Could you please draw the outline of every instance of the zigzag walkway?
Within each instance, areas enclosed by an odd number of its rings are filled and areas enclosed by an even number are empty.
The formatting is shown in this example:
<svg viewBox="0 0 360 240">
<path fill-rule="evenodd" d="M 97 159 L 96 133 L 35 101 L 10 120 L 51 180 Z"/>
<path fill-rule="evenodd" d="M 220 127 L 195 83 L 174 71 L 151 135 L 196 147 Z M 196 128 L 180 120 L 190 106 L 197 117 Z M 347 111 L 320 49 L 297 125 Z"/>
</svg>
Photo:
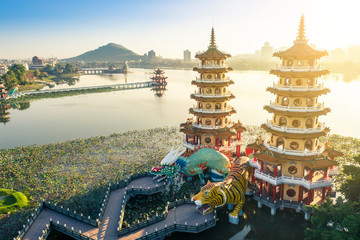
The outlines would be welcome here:
<svg viewBox="0 0 360 240">
<path fill-rule="evenodd" d="M 111 240 L 118 239 L 157 239 L 162 237 L 175 231 L 192 232 L 196 233 L 212 227 L 216 224 L 216 213 L 210 214 L 202 215 L 195 210 L 194 204 L 183 204 L 170 209 L 164 219 L 149 225 L 144 223 L 144 228 L 140 226 L 128 233 L 124 235 L 119 236 L 118 227 L 123 205 L 131 195 L 136 194 L 139 190 L 142 194 L 158 192 L 164 191 L 165 187 L 162 183 L 158 184 L 153 181 L 151 177 L 147 176 L 130 181 L 128 186 L 111 191 L 110 195 L 98 228 L 79 220 L 75 215 L 72 217 L 50 209 L 45 205 L 40 212 L 21 239 L 30 240 L 46 239 L 50 229 L 53 228 L 58 230 L 78 239 L 94 239 L 103 240 L 107 239 Z"/>
</svg>

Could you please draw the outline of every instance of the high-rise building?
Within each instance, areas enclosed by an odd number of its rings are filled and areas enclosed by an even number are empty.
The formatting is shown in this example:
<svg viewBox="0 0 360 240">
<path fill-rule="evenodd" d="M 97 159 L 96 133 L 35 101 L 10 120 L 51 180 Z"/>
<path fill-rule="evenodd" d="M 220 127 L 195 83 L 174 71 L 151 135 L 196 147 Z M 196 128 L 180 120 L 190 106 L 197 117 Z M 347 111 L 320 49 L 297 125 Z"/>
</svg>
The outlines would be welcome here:
<svg viewBox="0 0 360 240">
<path fill-rule="evenodd" d="M 269 42 L 265 42 L 261 49 L 261 57 L 264 58 L 268 58 L 272 57 L 273 51 L 273 47 L 269 45 L 271 44 Z"/>
<path fill-rule="evenodd" d="M 190 63 L 191 61 L 191 51 L 187 50 L 184 50 L 184 63 Z"/>
<path fill-rule="evenodd" d="M 215 44 L 215 38 L 214 29 L 212 29 L 210 45 L 206 51 L 195 56 L 201 61 L 201 64 L 192 70 L 198 72 L 199 76 L 191 82 L 198 87 L 194 94 L 191 94 L 191 98 L 195 100 L 196 104 L 188 111 L 195 116 L 185 123 L 181 124 L 181 130 L 185 135 L 183 141 L 183 146 L 187 148 L 187 152 L 191 152 L 196 148 L 200 146 L 210 146 L 228 152 L 235 153 L 240 157 L 241 132 L 246 130 L 240 122 L 234 124 L 229 117 L 236 112 L 233 107 L 230 106 L 229 101 L 235 97 L 228 89 L 228 86 L 235 83 L 225 74 L 233 69 L 225 64 L 225 60 L 232 55 L 220 51 Z"/>
<path fill-rule="evenodd" d="M 308 205 L 321 204 L 324 200 L 327 192 L 331 189 L 333 182 L 332 175 L 337 171 L 332 167 L 337 164 L 334 157 L 341 156 L 340 152 L 335 151 L 330 145 L 320 143 L 319 137 L 326 135 L 330 130 L 324 124 L 319 122 L 319 116 L 326 114 L 331 110 L 318 101 L 318 97 L 331 91 L 318 82 L 318 77 L 329 73 L 318 65 L 319 58 L 327 55 L 327 51 L 318 51 L 309 46 L 305 37 L 304 17 L 302 15 L 297 38 L 293 46 L 284 51 L 276 52 L 272 55 L 280 58 L 282 63 L 275 69 L 269 72 L 279 77 L 278 82 L 266 90 L 276 95 L 275 100 L 263 108 L 273 114 L 273 118 L 262 126 L 271 136 L 267 139 L 247 146 L 254 150 L 253 158 L 249 160 L 250 166 L 254 167 L 251 183 L 258 189 L 254 196 L 260 207 L 264 204 L 271 208 L 271 214 L 275 214 L 277 208 L 294 208 L 297 212 L 304 211 L 306 220 L 310 218 L 310 212 L 303 206 Z"/>
</svg>

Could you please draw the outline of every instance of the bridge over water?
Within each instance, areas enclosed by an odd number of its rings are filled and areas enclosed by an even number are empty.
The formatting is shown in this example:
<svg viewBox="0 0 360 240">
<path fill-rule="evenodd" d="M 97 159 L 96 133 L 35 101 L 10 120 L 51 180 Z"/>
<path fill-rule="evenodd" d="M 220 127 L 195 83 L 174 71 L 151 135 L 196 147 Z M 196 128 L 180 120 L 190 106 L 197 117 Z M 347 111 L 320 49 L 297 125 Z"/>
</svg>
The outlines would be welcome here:
<svg viewBox="0 0 360 240">
<path fill-rule="evenodd" d="M 16 98 L 27 95 L 31 95 L 49 93 L 67 92 L 76 91 L 87 90 L 96 89 L 113 88 L 111 89 L 124 90 L 136 89 L 145 88 L 150 88 L 156 86 L 160 85 L 159 84 L 155 82 L 147 81 L 148 82 L 143 82 L 127 83 L 108 85 L 92 86 L 78 87 L 70 88 L 56 89 L 40 90 L 36 91 L 20 92 L 15 92 L 11 95 L 9 96 L 10 100 L 12 98 Z"/>
<path fill-rule="evenodd" d="M 168 210 L 167 214 L 162 217 L 157 217 L 124 229 L 118 226 L 122 226 L 122 219 L 126 205 L 127 199 L 136 194 L 151 194 L 164 191 L 167 183 L 156 183 L 147 175 L 142 177 L 134 179 L 130 179 L 123 184 L 112 186 L 105 197 L 103 206 L 100 210 L 99 219 L 95 221 L 60 207 L 47 203 L 42 204 L 28 224 L 16 239 L 33 240 L 46 239 L 51 229 L 55 229 L 71 236 L 76 239 L 96 239 L 100 240 L 131 239 L 161 239 L 175 231 L 197 233 L 212 227 L 216 225 L 216 213 L 204 215 L 197 212 L 194 204 L 184 200 L 178 202 L 172 203 L 172 208 Z"/>
</svg>

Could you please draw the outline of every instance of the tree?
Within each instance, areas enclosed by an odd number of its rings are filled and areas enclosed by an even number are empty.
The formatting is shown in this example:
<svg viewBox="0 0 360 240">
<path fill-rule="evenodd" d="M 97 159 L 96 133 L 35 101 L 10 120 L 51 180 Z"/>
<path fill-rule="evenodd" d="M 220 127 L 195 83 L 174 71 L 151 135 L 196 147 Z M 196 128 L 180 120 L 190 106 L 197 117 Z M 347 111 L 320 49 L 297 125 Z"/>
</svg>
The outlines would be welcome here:
<svg viewBox="0 0 360 240">
<path fill-rule="evenodd" d="M 75 67 L 72 65 L 67 63 L 65 66 L 64 71 L 64 73 L 74 73 L 75 71 Z"/>
<path fill-rule="evenodd" d="M 6 74 L 4 74 L 2 78 L 4 82 L 4 84 L 7 90 L 10 90 L 15 87 L 18 83 L 18 81 L 15 74 L 13 70 L 9 70 Z"/>
<path fill-rule="evenodd" d="M 343 173 L 345 176 L 342 183 L 340 187 L 340 191 L 345 195 L 346 199 L 347 199 L 351 201 L 358 201 L 360 197 L 360 155 L 358 155 L 354 157 L 354 163 L 359 165 L 358 166 L 354 165 L 344 165 L 343 169 Z"/>
<path fill-rule="evenodd" d="M 315 206 L 311 207 L 312 211 L 311 228 L 307 228 L 305 231 L 305 239 L 308 240 L 327 240 L 338 239 L 336 240 L 359 239 L 360 237 L 360 207 L 358 202 L 354 202 L 350 201 L 345 202 L 339 197 L 334 205 L 331 199 L 327 198 L 321 206 Z"/>
<path fill-rule="evenodd" d="M 46 72 L 48 74 L 52 74 L 54 71 L 54 67 L 49 64 L 47 65 L 40 70 L 42 72 Z"/>
</svg>

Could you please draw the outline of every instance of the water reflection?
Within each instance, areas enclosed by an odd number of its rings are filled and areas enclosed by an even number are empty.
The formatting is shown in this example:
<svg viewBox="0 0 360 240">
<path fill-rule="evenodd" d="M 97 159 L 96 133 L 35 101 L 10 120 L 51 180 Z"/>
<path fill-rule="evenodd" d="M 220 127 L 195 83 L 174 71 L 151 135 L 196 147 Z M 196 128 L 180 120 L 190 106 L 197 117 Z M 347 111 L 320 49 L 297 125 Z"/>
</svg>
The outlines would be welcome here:
<svg viewBox="0 0 360 240">
<path fill-rule="evenodd" d="M 4 125 L 10 121 L 10 111 L 8 111 L 12 109 L 23 110 L 28 109 L 30 106 L 30 102 L 22 102 L 18 103 L 12 103 L 0 104 L 0 123 L 3 123 Z"/>
</svg>

